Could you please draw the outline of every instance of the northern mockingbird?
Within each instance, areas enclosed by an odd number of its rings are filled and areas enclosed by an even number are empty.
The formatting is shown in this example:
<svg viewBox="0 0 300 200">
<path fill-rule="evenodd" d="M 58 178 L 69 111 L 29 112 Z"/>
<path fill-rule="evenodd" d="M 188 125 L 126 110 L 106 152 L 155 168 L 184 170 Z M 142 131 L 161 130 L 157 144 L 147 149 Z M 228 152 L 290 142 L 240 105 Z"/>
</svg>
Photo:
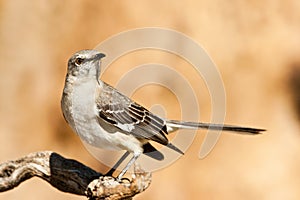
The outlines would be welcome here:
<svg viewBox="0 0 300 200">
<path fill-rule="evenodd" d="M 200 128 L 229 131 L 247 134 L 259 134 L 264 129 L 249 128 L 236 126 L 195 122 L 186 122 L 174 120 L 162 119 L 121 93 L 115 88 L 102 81 L 99 79 L 100 71 L 100 61 L 105 55 L 95 50 L 81 50 L 73 55 L 68 62 L 68 68 L 61 103 L 63 114 L 66 120 L 75 132 L 86 142 L 95 147 L 112 150 L 125 150 L 133 154 L 133 156 L 125 167 L 120 173 L 117 178 L 119 180 L 142 153 L 148 153 L 146 154 L 158 160 L 163 160 L 163 155 L 150 144 L 150 140 L 166 146 L 181 154 L 184 154 L 180 149 L 170 143 L 165 135 L 179 129 L 196 129 Z"/>
</svg>

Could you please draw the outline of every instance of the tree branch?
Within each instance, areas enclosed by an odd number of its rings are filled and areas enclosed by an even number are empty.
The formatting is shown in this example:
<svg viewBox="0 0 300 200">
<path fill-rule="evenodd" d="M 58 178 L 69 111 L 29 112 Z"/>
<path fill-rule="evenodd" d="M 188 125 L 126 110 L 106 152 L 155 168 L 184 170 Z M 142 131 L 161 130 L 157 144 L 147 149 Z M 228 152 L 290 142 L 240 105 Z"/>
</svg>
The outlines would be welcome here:
<svg viewBox="0 0 300 200">
<path fill-rule="evenodd" d="M 16 160 L 7 162 L 0 164 L 0 192 L 10 190 L 17 186 L 24 181 L 35 176 L 41 178 L 49 183 L 54 187 L 61 191 L 80 195 L 84 195 L 93 200 L 104 199 L 110 200 L 115 199 L 129 199 L 139 193 L 147 189 L 151 182 L 151 173 L 146 173 L 137 166 L 135 166 L 135 170 L 131 180 L 124 182 L 117 182 L 112 176 L 103 176 L 103 175 L 75 160 L 65 158 L 54 152 L 48 151 L 32 153 L 26 156 Z"/>
</svg>

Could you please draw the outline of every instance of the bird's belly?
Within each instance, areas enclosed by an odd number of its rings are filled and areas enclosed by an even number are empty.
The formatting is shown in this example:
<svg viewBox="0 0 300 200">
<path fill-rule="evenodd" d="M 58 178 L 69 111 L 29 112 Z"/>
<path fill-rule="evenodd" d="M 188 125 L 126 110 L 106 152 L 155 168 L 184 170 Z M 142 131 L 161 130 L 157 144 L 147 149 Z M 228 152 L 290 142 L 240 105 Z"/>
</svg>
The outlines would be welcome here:
<svg viewBox="0 0 300 200">
<path fill-rule="evenodd" d="M 76 129 L 77 134 L 79 135 L 82 140 L 95 147 L 110 150 L 126 150 L 131 152 L 142 153 L 143 151 L 141 146 L 141 142 L 138 140 L 133 136 L 128 134 L 128 135 L 121 132 L 108 132 L 99 125 L 96 119 L 91 119 L 88 124 L 85 119 L 81 119 L 77 118 L 74 121 L 76 125 L 75 129 Z"/>
</svg>

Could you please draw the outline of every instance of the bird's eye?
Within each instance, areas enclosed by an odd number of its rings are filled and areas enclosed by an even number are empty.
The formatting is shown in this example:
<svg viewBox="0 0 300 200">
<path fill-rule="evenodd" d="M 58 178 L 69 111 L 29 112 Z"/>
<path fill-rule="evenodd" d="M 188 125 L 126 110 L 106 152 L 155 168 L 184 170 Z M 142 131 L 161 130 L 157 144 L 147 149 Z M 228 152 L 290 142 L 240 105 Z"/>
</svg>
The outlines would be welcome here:
<svg viewBox="0 0 300 200">
<path fill-rule="evenodd" d="M 80 58 L 76 58 L 75 60 L 75 64 L 78 66 L 82 64 L 84 60 L 85 59 Z"/>
</svg>

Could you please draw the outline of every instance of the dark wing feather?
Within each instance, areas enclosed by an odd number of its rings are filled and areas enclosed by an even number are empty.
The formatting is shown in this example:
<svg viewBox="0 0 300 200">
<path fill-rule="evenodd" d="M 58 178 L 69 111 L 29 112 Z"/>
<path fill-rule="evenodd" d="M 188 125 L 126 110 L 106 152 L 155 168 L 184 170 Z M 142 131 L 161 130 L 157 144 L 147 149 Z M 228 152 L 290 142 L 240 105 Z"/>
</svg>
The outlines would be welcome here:
<svg viewBox="0 0 300 200">
<path fill-rule="evenodd" d="M 167 128 L 164 120 L 151 113 L 144 107 L 134 102 L 124 95 L 120 93 L 114 88 L 104 83 L 103 88 L 100 93 L 97 99 L 97 106 L 99 118 L 109 124 L 114 126 L 114 127 L 127 134 L 131 134 L 140 139 L 152 140 L 161 144 L 166 145 L 169 143 L 165 135 L 167 132 Z"/>
</svg>

